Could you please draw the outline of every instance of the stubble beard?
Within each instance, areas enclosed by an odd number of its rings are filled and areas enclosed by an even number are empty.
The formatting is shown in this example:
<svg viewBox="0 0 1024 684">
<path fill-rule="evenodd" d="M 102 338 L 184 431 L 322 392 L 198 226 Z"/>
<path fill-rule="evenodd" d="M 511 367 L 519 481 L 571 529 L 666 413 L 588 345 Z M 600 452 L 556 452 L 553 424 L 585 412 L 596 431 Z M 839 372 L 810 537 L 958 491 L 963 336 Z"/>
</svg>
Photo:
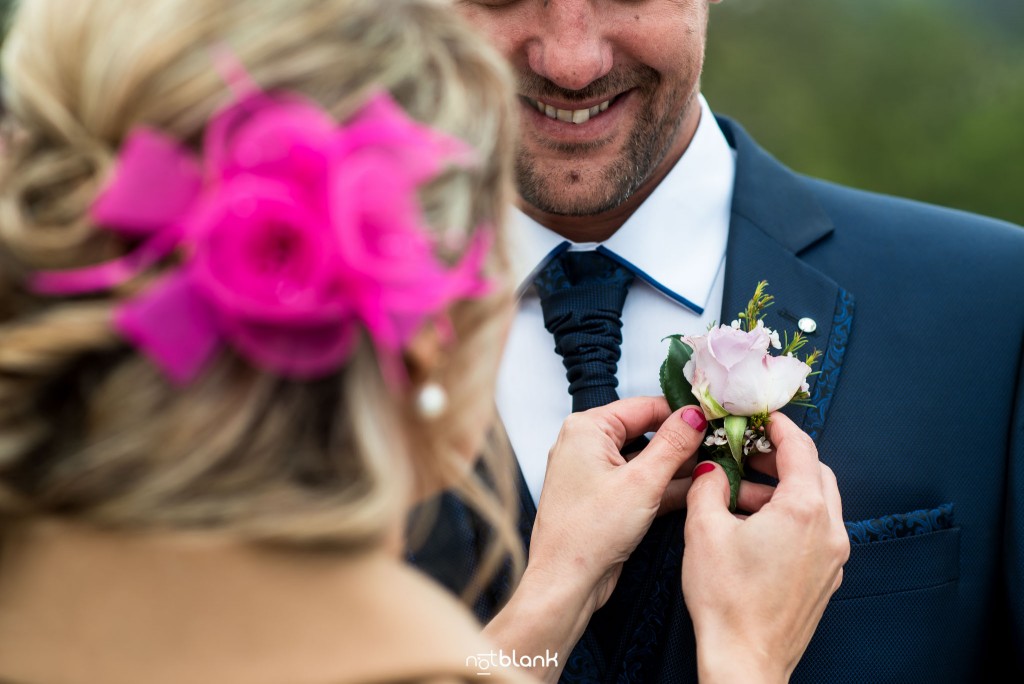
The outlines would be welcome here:
<svg viewBox="0 0 1024 684">
<path fill-rule="evenodd" d="M 584 185 L 580 169 L 554 171 L 544 169 L 522 146 L 517 155 L 515 168 L 519 193 L 524 201 L 545 213 L 570 216 L 583 216 L 600 214 L 618 207 L 637 191 L 667 154 L 686 116 L 687 98 L 678 87 L 667 92 L 663 111 L 658 112 L 652 99 L 660 79 L 658 73 L 648 67 L 639 67 L 628 75 L 636 84 L 641 101 L 645 103 L 618 158 L 601 171 L 597 179 Z M 602 143 L 563 143 L 546 145 L 547 149 L 566 156 L 578 157 L 581 168 L 587 166 L 587 157 L 590 152 L 601 147 Z M 557 92 L 566 99 L 565 92 L 552 85 L 540 91 L 539 99 L 543 99 L 544 90 Z M 621 92 L 622 87 L 612 87 L 605 91 Z M 576 98 L 583 100 L 588 96 L 578 94 Z"/>
</svg>

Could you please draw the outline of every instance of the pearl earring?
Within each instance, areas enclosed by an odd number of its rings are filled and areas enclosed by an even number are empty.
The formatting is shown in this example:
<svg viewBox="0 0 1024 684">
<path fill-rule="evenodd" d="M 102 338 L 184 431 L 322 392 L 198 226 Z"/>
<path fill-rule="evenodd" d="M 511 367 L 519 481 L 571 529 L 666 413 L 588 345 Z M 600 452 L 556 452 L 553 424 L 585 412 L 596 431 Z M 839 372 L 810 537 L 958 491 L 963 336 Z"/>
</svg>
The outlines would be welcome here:
<svg viewBox="0 0 1024 684">
<path fill-rule="evenodd" d="M 427 420 L 433 420 L 441 416 L 447 408 L 448 404 L 448 396 L 446 391 L 443 386 L 435 381 L 428 381 L 421 386 L 417 392 L 415 399 L 416 410 L 419 416 Z"/>
</svg>

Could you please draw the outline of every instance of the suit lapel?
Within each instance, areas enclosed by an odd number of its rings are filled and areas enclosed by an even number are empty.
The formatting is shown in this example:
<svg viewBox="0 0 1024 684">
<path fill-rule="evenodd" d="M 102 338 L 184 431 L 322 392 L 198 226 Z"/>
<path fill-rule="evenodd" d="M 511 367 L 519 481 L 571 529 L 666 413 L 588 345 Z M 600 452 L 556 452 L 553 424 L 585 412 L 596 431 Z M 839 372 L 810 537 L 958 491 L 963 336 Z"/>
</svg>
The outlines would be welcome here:
<svg viewBox="0 0 1024 684">
<path fill-rule="evenodd" d="M 768 292 L 776 297 L 776 303 L 767 310 L 766 325 L 774 329 L 796 332 L 800 319 L 813 321 L 816 329 L 808 334 L 809 346 L 823 351 L 823 359 L 809 379 L 812 409 L 790 406 L 784 411 L 817 441 L 822 432 L 831 397 L 837 383 L 853 318 L 853 297 L 837 283 L 805 262 L 801 254 L 833 232 L 833 223 L 801 179 L 760 149 L 740 127 L 727 119 L 719 119 L 719 124 L 737 153 L 736 179 L 727 250 L 722 322 L 730 322 L 744 309 L 758 281 L 768 280 Z"/>
</svg>

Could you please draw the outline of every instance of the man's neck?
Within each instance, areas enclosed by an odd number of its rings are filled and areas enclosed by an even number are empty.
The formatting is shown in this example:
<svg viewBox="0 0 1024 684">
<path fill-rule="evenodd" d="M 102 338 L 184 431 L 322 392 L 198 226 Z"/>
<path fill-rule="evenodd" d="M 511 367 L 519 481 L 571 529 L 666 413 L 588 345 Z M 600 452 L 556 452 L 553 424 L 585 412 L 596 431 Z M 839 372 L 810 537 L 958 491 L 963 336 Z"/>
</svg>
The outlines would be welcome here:
<svg viewBox="0 0 1024 684">
<path fill-rule="evenodd" d="M 519 208 L 528 216 L 554 232 L 575 243 L 602 242 L 608 239 L 621 227 L 643 202 L 657 184 L 656 182 L 650 189 L 641 188 L 620 205 L 600 214 L 586 215 L 571 215 L 553 214 L 540 210 L 520 199 Z"/>
<path fill-rule="evenodd" d="M 586 215 L 570 215 L 550 213 L 534 207 L 519 197 L 518 204 L 521 211 L 531 218 L 554 232 L 575 243 L 602 242 L 610 238 L 648 198 L 677 163 L 689 146 L 700 122 L 701 110 L 694 97 L 691 111 L 681 123 L 675 142 L 645 181 L 622 203 L 604 212 Z"/>
</svg>

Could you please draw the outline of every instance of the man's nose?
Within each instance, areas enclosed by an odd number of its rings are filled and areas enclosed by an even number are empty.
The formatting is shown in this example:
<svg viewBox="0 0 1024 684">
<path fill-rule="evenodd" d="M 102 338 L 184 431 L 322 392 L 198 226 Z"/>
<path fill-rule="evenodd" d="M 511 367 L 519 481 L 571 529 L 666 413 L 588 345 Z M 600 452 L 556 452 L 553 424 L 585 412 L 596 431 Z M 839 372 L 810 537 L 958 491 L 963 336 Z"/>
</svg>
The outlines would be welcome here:
<svg viewBox="0 0 1024 684">
<path fill-rule="evenodd" d="M 574 90 L 580 89 L 608 73 L 612 66 L 612 49 L 599 16 L 593 7 L 593 0 L 551 0 L 541 15 L 541 24 L 536 35 L 528 47 L 528 64 L 533 71 L 564 88 Z"/>
</svg>

